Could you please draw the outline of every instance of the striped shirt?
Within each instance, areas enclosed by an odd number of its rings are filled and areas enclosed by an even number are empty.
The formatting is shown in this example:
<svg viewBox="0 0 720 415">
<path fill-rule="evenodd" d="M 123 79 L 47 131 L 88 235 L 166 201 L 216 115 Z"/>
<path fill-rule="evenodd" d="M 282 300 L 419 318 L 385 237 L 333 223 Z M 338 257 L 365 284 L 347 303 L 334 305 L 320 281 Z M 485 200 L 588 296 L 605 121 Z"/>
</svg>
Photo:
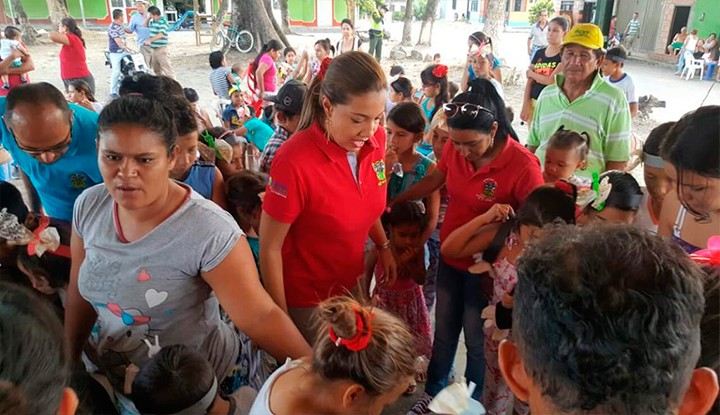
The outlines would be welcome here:
<svg viewBox="0 0 720 415">
<path fill-rule="evenodd" d="M 209 80 L 214 94 L 218 97 L 224 99 L 229 99 L 229 91 L 231 87 L 230 83 L 227 77 L 231 72 L 231 68 L 224 66 L 212 70 L 209 75 Z"/>
<path fill-rule="evenodd" d="M 527 145 L 537 147 L 536 154 L 543 165 L 546 147 L 551 136 L 562 126 L 566 129 L 588 133 L 590 140 L 587 168 L 575 174 L 582 177 L 591 177 L 593 172 L 603 173 L 607 162 L 624 162 L 629 160 L 631 140 L 631 119 L 628 103 L 623 92 L 604 81 L 597 73 L 591 86 L 582 96 L 570 102 L 561 88 L 564 83 L 564 76 L 559 73 L 556 77 L 556 84 L 547 86 L 538 97 Z"/>
<path fill-rule="evenodd" d="M 627 35 L 632 36 L 637 36 L 639 33 L 640 27 L 640 23 L 638 19 L 633 19 L 629 22 L 627 30 Z"/>
<path fill-rule="evenodd" d="M 164 35 L 161 39 L 153 41 L 150 46 L 153 48 L 157 48 L 164 47 L 168 45 L 168 23 L 164 17 L 160 17 L 160 18 L 156 20 L 151 18 L 148 27 L 150 31 L 150 39 L 157 35 L 161 33 Z"/>
</svg>

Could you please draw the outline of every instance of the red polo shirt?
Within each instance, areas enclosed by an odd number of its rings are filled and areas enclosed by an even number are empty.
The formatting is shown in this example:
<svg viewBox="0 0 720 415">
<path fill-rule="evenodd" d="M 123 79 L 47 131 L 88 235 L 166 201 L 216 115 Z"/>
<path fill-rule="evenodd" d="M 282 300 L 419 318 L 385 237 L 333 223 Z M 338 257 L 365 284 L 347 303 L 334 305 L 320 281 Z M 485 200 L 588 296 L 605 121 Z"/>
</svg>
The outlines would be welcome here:
<svg viewBox="0 0 720 415">
<path fill-rule="evenodd" d="M 385 129 L 379 128 L 357 155 L 358 181 L 353 177 L 346 151 L 327 139 L 317 122 L 309 129 L 295 133 L 277 152 L 270 171 L 270 180 L 263 202 L 264 211 L 278 221 L 291 224 L 282 249 L 284 282 L 287 305 L 291 307 L 311 307 L 334 295 L 343 294 L 345 290 L 354 288 L 363 271 L 363 253 L 369 230 L 382 213 L 386 204 L 386 182 L 384 161 L 386 140 Z"/>
<path fill-rule="evenodd" d="M 518 142 L 509 137 L 503 149 L 490 163 L 477 170 L 462 155 L 458 153 L 450 140 L 445 145 L 438 168 L 446 175 L 446 184 L 450 200 L 440 234 L 441 243 L 453 231 L 477 216 L 486 212 L 496 203 L 511 205 L 516 211 L 531 191 L 544 184 L 539 162 L 537 158 Z M 457 260 L 442 258 L 447 264 L 461 270 L 466 270 L 474 261 L 469 257 Z"/>
</svg>

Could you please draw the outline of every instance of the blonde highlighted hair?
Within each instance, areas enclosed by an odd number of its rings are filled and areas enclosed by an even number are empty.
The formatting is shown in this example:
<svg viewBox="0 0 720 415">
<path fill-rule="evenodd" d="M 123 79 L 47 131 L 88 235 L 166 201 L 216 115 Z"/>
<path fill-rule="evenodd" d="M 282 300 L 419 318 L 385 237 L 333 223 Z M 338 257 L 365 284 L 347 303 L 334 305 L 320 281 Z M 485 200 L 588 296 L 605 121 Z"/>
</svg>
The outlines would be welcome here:
<svg viewBox="0 0 720 415">
<path fill-rule="evenodd" d="M 401 382 L 413 377 L 415 373 L 415 346 L 413 337 L 403 322 L 396 317 L 380 309 L 362 305 L 357 301 L 349 297 L 333 297 L 321 303 L 316 311 L 316 319 L 319 329 L 314 348 L 313 371 L 328 380 L 350 380 L 362 386 L 369 396 L 379 396 L 389 392 Z M 331 339 L 329 334 L 330 328 L 340 339 L 350 339 L 358 335 L 357 315 L 363 320 L 364 330 L 371 326 L 369 343 L 364 349 L 354 352 L 342 345 L 338 346 Z"/>
</svg>

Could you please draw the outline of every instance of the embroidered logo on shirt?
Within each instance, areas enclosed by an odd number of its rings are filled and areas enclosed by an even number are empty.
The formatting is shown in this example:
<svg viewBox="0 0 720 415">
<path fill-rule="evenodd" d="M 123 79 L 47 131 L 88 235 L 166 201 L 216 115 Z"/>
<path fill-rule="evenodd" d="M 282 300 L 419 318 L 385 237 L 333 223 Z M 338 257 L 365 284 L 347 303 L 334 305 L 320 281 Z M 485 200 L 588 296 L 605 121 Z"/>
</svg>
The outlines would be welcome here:
<svg viewBox="0 0 720 415">
<path fill-rule="evenodd" d="M 486 178 L 483 183 L 483 189 L 482 194 L 478 194 L 477 197 L 480 200 L 489 201 L 493 201 L 495 196 L 495 192 L 498 186 L 497 182 L 491 178 Z"/>
<path fill-rule="evenodd" d="M 75 189 L 84 189 L 88 187 L 88 178 L 84 173 L 80 172 L 74 172 L 76 173 L 71 173 L 69 178 L 71 187 Z"/>
<path fill-rule="evenodd" d="M 380 186 L 384 185 L 387 181 L 386 173 L 385 164 L 384 160 L 379 160 L 377 161 L 372 163 L 373 170 L 375 171 L 378 181 L 378 186 Z"/>
<path fill-rule="evenodd" d="M 287 198 L 288 194 L 288 190 L 286 186 L 278 182 L 271 177 L 270 177 L 268 182 L 269 186 L 270 192 L 284 198 Z"/>
</svg>

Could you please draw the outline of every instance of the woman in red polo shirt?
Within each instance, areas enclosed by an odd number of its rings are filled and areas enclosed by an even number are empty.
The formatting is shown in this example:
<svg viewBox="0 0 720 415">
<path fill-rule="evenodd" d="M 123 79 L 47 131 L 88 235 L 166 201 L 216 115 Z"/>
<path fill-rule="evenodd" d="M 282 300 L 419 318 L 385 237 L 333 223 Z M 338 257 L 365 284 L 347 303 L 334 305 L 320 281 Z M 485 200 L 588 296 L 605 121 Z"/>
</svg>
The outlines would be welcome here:
<svg viewBox="0 0 720 415">
<path fill-rule="evenodd" d="M 354 290 L 363 271 L 364 245 L 369 235 L 378 248 L 389 278 L 379 283 L 391 285 L 395 278 L 395 264 L 379 219 L 385 207 L 387 178 L 385 164 L 386 135 L 383 128 L 379 128 L 384 115 L 387 84 L 383 70 L 371 56 L 361 52 L 347 52 L 332 60 L 324 62 L 319 73 L 310 86 L 305 100 L 298 132 L 278 150 L 270 172 L 270 180 L 264 198 L 260 230 L 260 265 L 265 287 L 276 302 L 288 312 L 307 340 L 312 343 L 315 337 L 311 316 L 317 304 L 329 297 Z"/>
<path fill-rule="evenodd" d="M 455 98 L 452 103 L 444 106 L 450 137 L 443 151 L 443 156 L 436 170 L 393 201 L 421 199 L 446 184 L 450 199 L 440 236 L 441 244 L 452 231 L 490 209 L 495 203 L 508 204 L 517 209 L 531 191 L 544 183 L 538 159 L 518 142 L 516 134 L 507 119 L 505 106 L 492 83 L 484 78 L 471 81 L 468 91 Z M 468 353 L 465 377 L 477 385 L 475 396 L 477 400 L 482 394 L 485 369 L 483 350 L 483 323 L 480 312 L 487 304 L 490 291 L 484 291 L 480 276 L 468 273 L 467 268 L 475 262 L 469 257 L 458 260 L 441 258 L 438 275 L 435 336 L 425 393 L 411 411 L 415 413 L 426 413 L 428 404 L 437 393 L 445 387 L 455 357 L 460 331 L 464 329 Z"/>
<path fill-rule="evenodd" d="M 49 36 L 51 41 L 63 45 L 59 54 L 61 78 L 65 86 L 67 92 L 68 85 L 75 80 L 83 80 L 89 85 L 92 93 L 95 94 L 95 81 L 93 76 L 89 70 L 86 62 L 85 41 L 82 36 L 82 32 L 73 18 L 68 17 L 61 20 L 58 31 L 50 31 Z"/>
</svg>

